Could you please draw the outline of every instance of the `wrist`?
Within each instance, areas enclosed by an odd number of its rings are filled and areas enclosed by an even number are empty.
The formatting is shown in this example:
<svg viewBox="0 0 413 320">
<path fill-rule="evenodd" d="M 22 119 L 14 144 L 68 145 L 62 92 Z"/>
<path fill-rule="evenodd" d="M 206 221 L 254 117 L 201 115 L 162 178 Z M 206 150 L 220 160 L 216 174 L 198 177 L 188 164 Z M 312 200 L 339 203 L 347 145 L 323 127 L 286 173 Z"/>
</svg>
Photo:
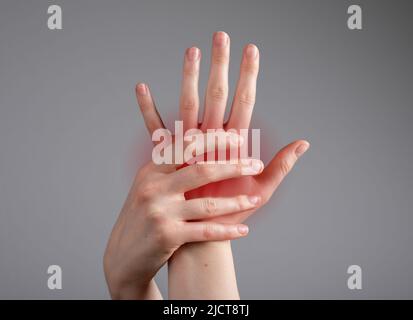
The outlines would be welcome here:
<svg viewBox="0 0 413 320">
<path fill-rule="evenodd" d="M 237 300 L 239 297 L 230 241 L 214 241 L 216 242 L 189 243 L 182 246 L 176 251 L 168 262 L 168 273 L 169 293 L 170 299 L 212 299 Z"/>
<path fill-rule="evenodd" d="M 187 243 L 179 248 L 173 255 L 172 258 L 173 258 L 179 255 L 180 256 L 193 257 L 194 255 L 205 254 L 205 251 L 209 251 L 211 250 L 215 252 L 218 251 L 231 249 L 231 240 L 226 240 L 224 241 L 217 241 L 199 242 Z"/>
<path fill-rule="evenodd" d="M 149 289 L 152 279 L 146 279 L 142 278 L 138 279 L 126 279 L 121 276 L 116 274 L 116 272 L 105 272 L 106 279 L 111 297 L 111 298 L 115 300 L 124 299 L 145 299 L 146 294 Z"/>
<path fill-rule="evenodd" d="M 110 295 L 113 300 L 128 300 L 143 299 L 147 299 L 151 281 L 147 282 L 115 282 L 111 281 L 113 282 L 108 283 Z"/>
</svg>

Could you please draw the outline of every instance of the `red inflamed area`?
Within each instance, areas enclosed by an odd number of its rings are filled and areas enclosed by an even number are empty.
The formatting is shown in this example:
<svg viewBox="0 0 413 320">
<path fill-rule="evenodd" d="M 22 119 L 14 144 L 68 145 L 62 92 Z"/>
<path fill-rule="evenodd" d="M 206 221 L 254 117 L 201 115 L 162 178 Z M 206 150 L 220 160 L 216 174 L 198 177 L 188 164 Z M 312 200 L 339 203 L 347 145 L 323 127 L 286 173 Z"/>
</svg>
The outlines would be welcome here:
<svg viewBox="0 0 413 320">
<path fill-rule="evenodd" d="M 185 199 L 192 199 L 208 197 L 232 197 L 242 194 L 254 196 L 262 189 L 262 185 L 269 179 L 264 177 L 264 172 L 257 176 L 245 176 L 221 181 L 208 184 L 199 188 L 186 192 Z M 275 137 L 270 137 L 276 135 L 275 129 L 271 128 L 262 129 L 263 125 L 261 123 L 260 152 L 260 157 L 263 162 L 268 163 L 279 147 Z M 154 145 L 149 138 L 146 143 L 141 143 L 133 148 L 133 168 L 135 172 L 140 165 L 146 163 L 150 158 Z M 253 212 L 234 213 L 240 216 L 240 221 L 242 221 Z M 226 223 L 225 222 L 234 220 L 228 220 L 229 217 L 222 216 L 213 220 Z M 248 136 L 248 156 L 251 156 L 251 135 Z M 178 167 L 177 171 L 189 165 L 186 163 Z M 218 152 L 215 152 L 215 159 L 218 160 Z M 227 159 L 230 159 L 229 154 L 229 150 L 227 150 Z M 204 154 L 204 161 L 207 160 L 206 154 Z M 254 221 L 258 218 L 254 216 Z M 262 133 L 268 132 L 268 135 Z M 212 158 L 209 154 L 209 160 Z"/>
</svg>

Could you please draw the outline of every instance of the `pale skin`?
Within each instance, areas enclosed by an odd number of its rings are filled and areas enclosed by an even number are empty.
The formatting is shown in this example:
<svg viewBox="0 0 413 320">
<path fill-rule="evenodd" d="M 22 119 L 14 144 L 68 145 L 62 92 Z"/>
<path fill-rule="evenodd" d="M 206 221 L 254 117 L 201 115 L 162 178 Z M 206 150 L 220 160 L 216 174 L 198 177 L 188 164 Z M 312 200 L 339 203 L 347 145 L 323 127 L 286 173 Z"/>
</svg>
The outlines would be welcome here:
<svg viewBox="0 0 413 320">
<path fill-rule="evenodd" d="M 264 165 L 260 159 L 252 159 L 247 162 L 240 162 L 236 164 L 223 164 L 197 163 L 178 170 L 177 165 L 171 164 L 158 165 L 151 162 L 144 166 L 138 171 L 129 194 L 111 234 L 104 257 L 104 264 L 105 274 L 112 297 L 122 299 L 160 299 L 161 296 L 152 278 L 179 247 L 188 242 L 214 241 L 235 239 L 244 236 L 248 233 L 248 226 L 237 223 L 221 223 L 208 220 L 215 217 L 253 209 L 258 203 L 257 196 L 241 195 L 230 197 L 207 197 L 189 200 L 185 198 L 184 193 L 207 184 L 223 180 L 262 173 Z M 228 150 L 231 139 L 227 139 L 228 143 L 224 140 L 214 148 Z M 203 142 L 208 143 L 208 139 L 204 138 Z M 235 134 L 225 133 L 229 136 Z"/>
<path fill-rule="evenodd" d="M 192 165 L 179 170 L 175 167 L 169 171 L 149 165 L 150 170 L 144 170 L 146 175 L 138 174 L 110 238 L 105 256 L 105 272 L 111 293 L 114 298 L 136 298 L 157 299 L 161 298 L 153 278 L 161 266 L 168 261 L 169 299 L 239 299 L 230 241 L 246 234 L 247 227 L 240 223 L 266 203 L 300 156 L 310 147 L 306 140 L 298 140 L 282 148 L 267 165 L 254 174 L 242 175 L 241 164 L 235 165 L 237 169 L 225 169 L 228 165 L 215 165 L 213 182 L 202 178 L 202 170 L 193 169 L 193 175 L 185 174 L 186 186 L 177 196 L 175 187 L 166 193 L 171 197 L 145 197 L 145 202 L 140 202 L 142 190 L 146 190 L 145 183 L 149 183 L 158 196 L 162 186 L 152 182 L 161 180 L 158 176 L 171 181 L 181 172 L 201 165 Z M 198 128 L 202 130 L 221 128 L 227 131 L 231 129 L 244 129 L 249 127 L 256 96 L 256 84 L 259 66 L 259 51 L 255 45 L 249 44 L 244 49 L 240 69 L 240 73 L 228 121 L 224 124 L 224 115 L 228 97 L 228 73 L 230 46 L 229 36 L 223 32 L 216 32 L 213 37 L 210 73 L 206 90 L 203 120 L 198 124 L 199 97 L 198 84 L 201 51 L 195 47 L 187 49 L 185 54 L 180 102 L 180 117 L 184 124 L 184 130 Z M 148 85 L 141 83 L 136 86 L 137 98 L 147 127 L 150 133 L 164 126 L 156 108 Z M 158 213 L 155 225 L 148 208 L 148 202 L 157 208 L 156 212 L 161 212 L 168 207 L 168 215 Z M 193 201 L 199 202 L 187 216 L 182 216 L 182 211 L 188 212 L 184 204 Z M 205 201 L 209 202 L 207 215 L 201 213 L 199 207 L 205 208 Z M 231 176 L 224 175 L 231 170 L 238 173 Z M 172 206 L 177 214 L 169 216 Z M 186 225 L 188 230 L 179 228 L 175 225 Z M 163 241 L 148 241 L 159 237 Z M 159 223 L 163 228 L 154 227 Z M 193 183 L 201 179 L 203 183 Z M 252 206 L 246 207 L 247 201 Z M 172 233 L 169 229 L 177 231 Z"/>
</svg>

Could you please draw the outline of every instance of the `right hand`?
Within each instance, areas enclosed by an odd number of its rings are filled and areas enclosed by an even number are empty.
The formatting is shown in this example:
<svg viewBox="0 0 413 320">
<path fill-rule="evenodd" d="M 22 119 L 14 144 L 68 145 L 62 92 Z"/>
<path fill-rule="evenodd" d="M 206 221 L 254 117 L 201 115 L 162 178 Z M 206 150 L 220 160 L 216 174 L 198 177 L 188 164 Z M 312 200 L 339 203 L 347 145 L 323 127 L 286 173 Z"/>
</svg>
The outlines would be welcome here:
<svg viewBox="0 0 413 320">
<path fill-rule="evenodd" d="M 200 105 L 198 90 L 198 84 L 201 54 L 200 49 L 193 47 L 187 50 L 184 59 L 180 104 L 180 112 L 183 123 L 184 131 L 191 129 L 199 129 L 205 132 L 209 129 L 234 130 L 248 129 L 254 108 L 260 55 L 257 47 L 252 44 L 246 45 L 242 57 L 239 78 L 228 119 L 225 124 L 224 118 L 228 97 L 228 76 L 230 52 L 230 38 L 225 32 L 218 32 L 214 34 L 211 52 L 211 66 L 205 94 L 204 113 L 201 124 L 198 123 L 198 113 Z M 271 197 L 283 180 L 291 170 L 298 159 L 309 147 L 309 143 L 304 140 L 297 140 L 286 146 L 276 153 L 260 175 L 243 177 L 218 182 L 192 190 L 186 194 L 188 199 L 203 197 L 229 197 L 241 194 L 250 194 L 258 197 L 260 202 L 254 209 L 237 214 L 221 216 L 210 220 L 217 222 L 230 223 L 240 223 L 244 221 L 256 210 L 265 204 Z M 148 86 L 140 83 L 136 91 L 139 104 L 150 135 L 156 130 L 164 127 L 162 120 L 157 110 Z"/>
<path fill-rule="evenodd" d="M 127 292 L 138 292 L 147 286 L 157 272 L 180 246 L 189 242 L 230 240 L 245 236 L 248 232 L 248 226 L 241 224 L 226 224 L 209 221 L 199 221 L 229 214 L 254 209 L 258 203 L 258 198 L 252 195 L 245 195 L 241 194 L 233 197 L 222 198 L 209 197 L 186 200 L 184 193 L 207 184 L 231 178 L 260 174 L 264 166 L 260 160 L 252 160 L 248 162 L 241 161 L 237 164 L 194 164 L 178 170 L 177 165 L 157 165 L 151 162 L 138 171 L 128 196 L 111 234 L 104 256 L 104 269 L 110 292 L 113 298 L 127 298 Z M 223 148 L 227 146 L 217 146 Z"/>
</svg>

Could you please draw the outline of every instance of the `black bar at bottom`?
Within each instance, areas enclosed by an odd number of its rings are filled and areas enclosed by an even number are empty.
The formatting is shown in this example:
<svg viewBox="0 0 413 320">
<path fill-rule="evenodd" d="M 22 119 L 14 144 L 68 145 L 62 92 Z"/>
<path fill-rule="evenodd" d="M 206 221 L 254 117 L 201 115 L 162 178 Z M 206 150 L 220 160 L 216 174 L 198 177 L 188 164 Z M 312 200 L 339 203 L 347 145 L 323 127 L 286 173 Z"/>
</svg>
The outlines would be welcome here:
<svg viewBox="0 0 413 320">
<path fill-rule="evenodd" d="M 290 300 L 251 300 L 229 301 L 194 301 L 190 300 L 182 301 L 169 300 L 161 301 L 120 301 L 86 300 L 79 301 L 71 300 L 25 300 L 21 301 L 9 300 L 4 300 L 0 302 L 0 307 L 3 314 L 9 311 L 11 315 L 27 314 L 33 317 L 36 313 L 43 318 L 51 317 L 58 319 L 62 316 L 72 316 L 77 318 L 81 316 L 96 316 L 100 314 L 118 319 L 123 316 L 133 315 L 133 319 L 183 320 L 190 319 L 283 319 L 287 316 L 307 316 L 311 315 L 320 316 L 326 316 L 331 319 L 341 316 L 353 318 L 357 316 L 387 315 L 392 318 L 399 314 L 409 315 L 412 309 L 413 301 L 379 300 L 300 300 L 296 301 Z"/>
</svg>

